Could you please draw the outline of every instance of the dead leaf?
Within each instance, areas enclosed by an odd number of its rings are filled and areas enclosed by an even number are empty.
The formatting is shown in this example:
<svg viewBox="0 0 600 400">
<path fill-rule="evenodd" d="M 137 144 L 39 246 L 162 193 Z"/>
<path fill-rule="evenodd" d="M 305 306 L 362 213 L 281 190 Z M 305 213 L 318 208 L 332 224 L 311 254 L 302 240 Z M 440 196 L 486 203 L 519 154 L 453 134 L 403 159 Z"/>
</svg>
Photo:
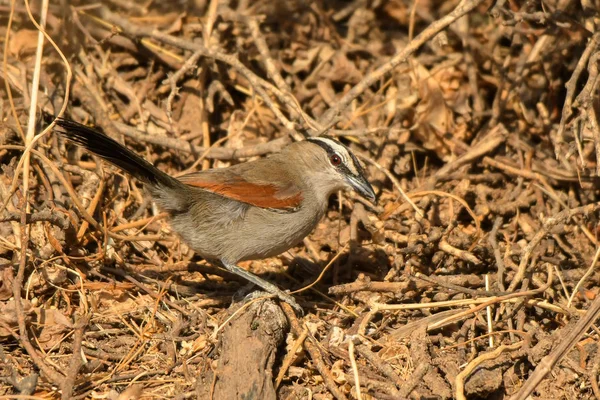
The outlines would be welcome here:
<svg viewBox="0 0 600 400">
<path fill-rule="evenodd" d="M 18 331 L 18 324 L 16 312 L 15 307 L 15 301 L 14 299 L 7 302 L 0 302 L 0 319 L 3 323 L 0 325 L 0 337 L 12 336 L 11 331 L 5 327 L 13 328 L 13 331 Z M 33 313 L 34 313 L 34 309 L 30 302 L 26 300 L 22 300 L 23 310 L 25 315 L 26 323 L 30 318 Z"/>
<path fill-rule="evenodd" d="M 331 328 L 329 340 L 329 345 L 333 347 L 338 347 L 342 345 L 342 344 L 345 340 L 345 333 L 343 329 L 339 327 L 335 326 Z"/>
<path fill-rule="evenodd" d="M 355 84 L 359 82 L 363 76 L 354 63 L 347 58 L 345 54 L 341 53 L 337 53 L 332 60 L 332 66 L 328 73 L 324 75 L 333 82 Z"/>
<path fill-rule="evenodd" d="M 331 370 L 331 372 L 335 382 L 339 384 L 343 384 L 347 382 L 344 371 L 344 360 L 338 360 L 332 365 Z"/>
<path fill-rule="evenodd" d="M 319 80 L 317 83 L 317 89 L 319 93 L 323 99 L 328 105 L 332 106 L 336 101 L 336 96 L 335 91 L 329 80 Z"/>
<path fill-rule="evenodd" d="M 38 337 L 38 341 L 45 350 L 50 349 L 57 345 L 62 340 L 64 333 L 73 329 L 73 325 L 69 318 L 56 309 L 40 309 L 39 320 L 38 321 L 42 328 Z"/>
<path fill-rule="evenodd" d="M 309 376 L 309 371 L 305 368 L 294 366 L 290 366 L 287 372 L 287 377 L 292 378 L 298 378 L 296 379 L 304 378 L 308 376 Z"/>
<path fill-rule="evenodd" d="M 137 384 L 129 387 L 119 395 L 116 399 L 117 400 L 136 400 L 140 398 L 142 396 L 143 392 L 143 385 L 139 384 Z"/>
<path fill-rule="evenodd" d="M 292 73 L 296 74 L 299 72 L 303 72 L 308 71 L 310 67 L 317 57 L 321 50 L 322 46 L 317 46 L 304 52 L 302 51 L 298 51 L 298 57 L 294 61 L 292 65 Z"/>
<path fill-rule="evenodd" d="M 421 101 L 419 103 L 416 108 L 416 123 L 417 127 L 414 132 L 417 137 L 422 143 L 424 147 L 435 152 L 441 160 L 448 161 L 451 155 L 451 147 L 444 138 L 445 133 L 452 131 L 454 123 L 452 110 L 447 106 L 444 94 L 437 80 L 429 74 L 429 71 L 423 66 L 415 62 L 414 73 Z"/>
<path fill-rule="evenodd" d="M 398 0 L 390 0 L 386 2 L 385 1 L 383 9 L 389 16 L 397 21 L 402 25 L 406 25 L 409 20 L 410 11 L 408 6 L 405 2 Z"/>
<path fill-rule="evenodd" d="M 378 353 L 378 355 L 401 375 L 405 376 L 411 373 L 414 368 L 410 354 L 410 351 L 407 346 L 401 343 L 396 343 L 382 348 Z"/>
<path fill-rule="evenodd" d="M 21 29 L 13 35 L 11 35 L 9 43 L 9 53 L 13 54 L 15 57 L 20 58 L 24 56 L 33 54 L 37 47 L 37 43 L 38 31 L 36 30 Z"/>
<path fill-rule="evenodd" d="M 399 91 L 397 87 L 391 86 L 386 92 L 385 97 L 386 99 L 384 108 L 386 116 L 386 120 L 383 126 L 388 126 L 393 119 L 396 113 L 398 105 L 398 100 L 399 98 L 398 93 Z"/>
<path fill-rule="evenodd" d="M 14 274 L 12 266 L 10 261 L 0 258 L 0 301 L 5 301 L 12 297 L 12 283 L 14 279 Z"/>
</svg>

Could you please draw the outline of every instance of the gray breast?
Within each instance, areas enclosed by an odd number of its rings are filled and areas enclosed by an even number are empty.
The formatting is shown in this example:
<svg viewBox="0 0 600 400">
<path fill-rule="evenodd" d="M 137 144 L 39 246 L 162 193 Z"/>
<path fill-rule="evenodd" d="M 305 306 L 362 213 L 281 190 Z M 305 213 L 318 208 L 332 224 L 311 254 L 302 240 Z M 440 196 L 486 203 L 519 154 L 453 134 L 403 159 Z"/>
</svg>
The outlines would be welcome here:
<svg viewBox="0 0 600 400">
<path fill-rule="evenodd" d="M 172 216 L 172 226 L 192 249 L 204 258 L 212 260 L 221 260 L 232 263 L 244 260 L 260 259 L 278 255 L 297 244 L 313 230 L 323 215 L 325 207 L 301 207 L 294 212 L 284 213 L 252 206 L 232 200 L 215 202 L 202 202 L 193 206 L 195 208 L 193 213 L 183 213 Z M 194 218 L 190 218 L 190 214 L 194 214 Z"/>
</svg>

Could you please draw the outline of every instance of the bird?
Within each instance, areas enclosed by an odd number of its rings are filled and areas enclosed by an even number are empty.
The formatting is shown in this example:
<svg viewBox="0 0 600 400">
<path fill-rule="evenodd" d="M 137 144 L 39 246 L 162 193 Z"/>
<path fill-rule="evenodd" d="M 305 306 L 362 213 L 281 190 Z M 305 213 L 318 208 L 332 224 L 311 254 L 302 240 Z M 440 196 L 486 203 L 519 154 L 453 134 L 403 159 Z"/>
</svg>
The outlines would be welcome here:
<svg viewBox="0 0 600 400">
<path fill-rule="evenodd" d="M 142 183 L 156 204 L 168 214 L 171 227 L 194 252 L 209 262 L 222 265 L 229 271 L 243 278 L 291 305 L 297 313 L 303 314 L 303 310 L 291 295 L 269 282 L 237 265 L 241 261 L 263 259 L 278 255 L 298 244 L 313 231 L 326 212 L 330 196 L 337 191 L 351 189 L 372 202 L 377 199 L 360 162 L 350 149 L 338 140 L 322 135 L 291 143 L 280 151 L 266 157 L 226 167 L 193 172 L 176 178 L 162 171 L 131 150 L 99 131 L 69 119 L 57 117 L 55 131 L 62 137 L 121 169 Z"/>
</svg>

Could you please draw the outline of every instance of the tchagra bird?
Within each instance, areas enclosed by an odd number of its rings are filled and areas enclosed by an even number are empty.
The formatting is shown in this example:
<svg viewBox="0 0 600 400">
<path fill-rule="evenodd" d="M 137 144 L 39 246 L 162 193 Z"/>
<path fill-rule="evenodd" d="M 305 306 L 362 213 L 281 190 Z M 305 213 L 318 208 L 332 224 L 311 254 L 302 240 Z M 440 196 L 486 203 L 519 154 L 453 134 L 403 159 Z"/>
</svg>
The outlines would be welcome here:
<svg viewBox="0 0 600 400">
<path fill-rule="evenodd" d="M 325 213 L 330 195 L 342 189 L 352 189 L 371 201 L 375 201 L 375 195 L 356 156 L 345 145 L 329 137 L 313 137 L 291 144 L 278 153 L 256 160 L 224 168 L 194 172 L 175 179 L 111 138 L 91 128 L 67 119 L 57 119 L 57 133 L 120 168 L 143 183 L 156 203 L 169 214 L 172 227 L 191 248 L 206 260 L 221 263 L 230 271 L 244 278 L 292 305 L 298 313 L 303 311 L 292 297 L 275 286 L 237 265 L 239 261 L 261 259 L 277 255 L 300 243 L 315 227 Z"/>
</svg>

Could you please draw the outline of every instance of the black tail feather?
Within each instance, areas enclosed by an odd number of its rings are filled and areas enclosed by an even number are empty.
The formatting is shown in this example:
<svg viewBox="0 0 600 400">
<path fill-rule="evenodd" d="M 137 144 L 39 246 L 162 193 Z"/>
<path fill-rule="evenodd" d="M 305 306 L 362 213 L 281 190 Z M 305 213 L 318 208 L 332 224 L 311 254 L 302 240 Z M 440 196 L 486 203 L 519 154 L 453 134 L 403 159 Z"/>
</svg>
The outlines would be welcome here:
<svg viewBox="0 0 600 400">
<path fill-rule="evenodd" d="M 144 183 L 154 186 L 159 186 L 170 188 L 180 185 L 179 181 L 158 169 L 135 153 L 104 134 L 79 123 L 59 117 L 56 121 L 56 125 L 61 128 L 55 131 L 65 138 L 83 147 L 92 153 L 102 158 L 118 167 Z"/>
</svg>

